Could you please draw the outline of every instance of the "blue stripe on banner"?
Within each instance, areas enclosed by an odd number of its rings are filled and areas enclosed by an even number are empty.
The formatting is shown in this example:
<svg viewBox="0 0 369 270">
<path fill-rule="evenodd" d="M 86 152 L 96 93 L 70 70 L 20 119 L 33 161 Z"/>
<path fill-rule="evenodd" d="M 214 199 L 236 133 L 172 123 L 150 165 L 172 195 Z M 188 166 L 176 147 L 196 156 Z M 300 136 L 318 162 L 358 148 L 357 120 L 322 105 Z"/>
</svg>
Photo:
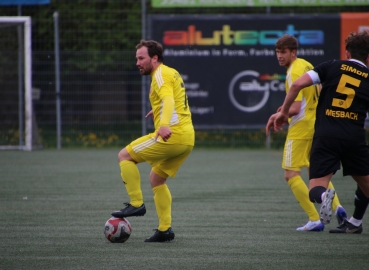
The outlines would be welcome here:
<svg viewBox="0 0 369 270">
<path fill-rule="evenodd" d="M 37 5 L 50 4 L 50 0 L 0 0 L 0 6 L 3 5 Z"/>
</svg>

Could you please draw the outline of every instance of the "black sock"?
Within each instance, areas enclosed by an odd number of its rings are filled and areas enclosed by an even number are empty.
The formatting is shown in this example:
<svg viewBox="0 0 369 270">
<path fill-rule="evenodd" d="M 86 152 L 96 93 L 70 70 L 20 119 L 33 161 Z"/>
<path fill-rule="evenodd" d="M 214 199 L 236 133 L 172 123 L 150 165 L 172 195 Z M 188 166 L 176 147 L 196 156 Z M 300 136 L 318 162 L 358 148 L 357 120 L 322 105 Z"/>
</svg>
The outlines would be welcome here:
<svg viewBox="0 0 369 270">
<path fill-rule="evenodd" d="M 355 200 L 354 202 L 355 208 L 354 212 L 353 217 L 358 220 L 362 220 L 364 216 L 366 210 L 369 203 L 369 198 L 367 198 L 358 185 L 355 194 Z"/>
<path fill-rule="evenodd" d="M 317 187 L 313 187 L 309 192 L 309 198 L 311 202 L 316 203 L 322 203 L 321 195 L 326 191 L 326 188 L 322 186 L 315 186 Z"/>
</svg>

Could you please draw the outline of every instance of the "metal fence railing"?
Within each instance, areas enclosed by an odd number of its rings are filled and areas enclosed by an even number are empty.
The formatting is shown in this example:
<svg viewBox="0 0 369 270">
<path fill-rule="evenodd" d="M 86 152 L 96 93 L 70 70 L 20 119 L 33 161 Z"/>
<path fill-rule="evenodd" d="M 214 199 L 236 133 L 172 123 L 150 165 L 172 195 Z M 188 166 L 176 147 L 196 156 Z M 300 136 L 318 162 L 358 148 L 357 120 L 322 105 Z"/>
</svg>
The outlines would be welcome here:
<svg viewBox="0 0 369 270">
<path fill-rule="evenodd" d="M 39 134 L 44 148 L 55 148 L 57 144 L 57 125 L 56 100 L 54 24 L 53 14 L 58 11 L 59 17 L 61 127 L 61 147 L 122 147 L 142 134 L 142 120 L 141 93 L 142 83 L 141 76 L 135 66 L 135 46 L 142 37 L 142 3 L 145 3 L 145 15 L 161 14 L 166 15 L 179 14 L 303 14 L 353 12 L 369 12 L 369 6 L 291 7 L 244 7 L 222 8 L 175 8 L 157 9 L 152 7 L 150 1 L 124 0 L 99 0 L 79 1 L 51 1 L 50 5 L 34 6 L 22 6 L 21 16 L 32 16 L 32 39 L 33 87 L 39 89 L 40 94 L 34 101 L 34 109 Z M 203 129 L 196 132 L 196 145 L 207 147 L 239 147 L 262 148 L 267 144 L 263 129 L 242 130 L 216 128 L 218 129 Z M 19 16 L 19 6 L 5 6 L 0 8 L 0 16 Z M 285 133 L 272 135 L 272 147 L 282 147 Z M 19 102 L 11 97 L 0 96 L 16 107 Z M 0 39 L 0 51 L 3 43 L 14 43 L 14 47 L 18 46 L 15 41 Z M 8 83 L 18 80 L 17 76 L 7 76 Z M 0 140 L 4 138 L 5 130 L 0 129 Z M 14 133 L 9 140 L 17 139 L 18 134 Z M 4 63 L 10 67 L 13 63 Z M 0 74 L 1 81 L 4 76 Z"/>
</svg>

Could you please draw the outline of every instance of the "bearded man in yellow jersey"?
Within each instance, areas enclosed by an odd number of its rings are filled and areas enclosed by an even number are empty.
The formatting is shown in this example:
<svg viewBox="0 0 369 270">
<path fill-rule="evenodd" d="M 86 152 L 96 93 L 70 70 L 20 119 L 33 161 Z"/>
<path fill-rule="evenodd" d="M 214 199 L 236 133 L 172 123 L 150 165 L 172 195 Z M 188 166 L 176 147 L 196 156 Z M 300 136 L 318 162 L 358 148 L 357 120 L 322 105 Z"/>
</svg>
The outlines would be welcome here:
<svg viewBox="0 0 369 270">
<path fill-rule="evenodd" d="M 112 216 L 120 218 L 134 216 L 143 216 L 146 212 L 141 187 L 140 174 L 136 164 L 143 162 L 149 163 L 152 167 L 149 179 L 152 187 L 159 225 L 154 234 L 144 242 L 165 242 L 172 241 L 175 235 L 171 227 L 172 219 L 171 214 L 172 196 L 166 183 L 167 177 L 175 177 L 178 169 L 192 151 L 194 144 L 194 131 L 184 83 L 178 71 L 163 64 L 163 48 L 161 44 L 152 40 L 141 40 L 136 47 L 136 64 L 140 71 L 141 75 L 150 75 L 152 79 L 149 96 L 152 110 L 145 117 L 152 116 L 154 121 L 155 131 L 132 142 L 119 152 L 118 159 L 121 171 L 121 176 L 130 199 L 130 203 L 124 203 L 126 207 L 118 211 L 113 212 Z"/>
<path fill-rule="evenodd" d="M 289 110 L 289 125 L 287 137 L 285 143 L 282 163 L 282 167 L 285 171 L 284 176 L 296 199 L 307 215 L 309 220 L 305 225 L 296 229 L 298 231 L 324 231 L 324 224 L 320 221 L 320 217 L 314 205 L 310 200 L 308 187 L 301 177 L 301 167 L 307 167 L 309 171 L 310 164 L 309 161 L 314 131 L 315 116 L 320 90 L 319 86 L 313 85 L 302 90 L 293 103 Z M 298 41 L 294 36 L 286 34 L 276 41 L 276 53 L 279 64 L 287 69 L 286 82 L 286 94 L 294 81 L 308 71 L 313 69 L 313 66 L 305 60 L 297 57 Z M 332 206 L 340 226 L 347 216 L 345 209 L 340 204 L 338 196 L 335 196 Z M 333 188 L 332 182 L 328 187 Z"/>
</svg>

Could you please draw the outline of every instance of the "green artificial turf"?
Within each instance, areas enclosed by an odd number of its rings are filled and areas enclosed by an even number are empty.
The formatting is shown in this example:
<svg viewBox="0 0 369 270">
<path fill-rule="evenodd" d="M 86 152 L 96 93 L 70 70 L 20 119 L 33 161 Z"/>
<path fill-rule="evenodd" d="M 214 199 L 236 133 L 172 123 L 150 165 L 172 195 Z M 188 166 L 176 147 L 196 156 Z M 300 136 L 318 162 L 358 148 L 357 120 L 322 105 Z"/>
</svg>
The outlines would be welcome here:
<svg viewBox="0 0 369 270">
<path fill-rule="evenodd" d="M 45 150 L 30 152 L 0 151 L 0 269 L 229 269 L 366 269 L 369 261 L 369 217 L 365 217 L 363 222 L 364 232 L 360 235 L 337 235 L 328 233 L 329 229 L 336 227 L 337 223 L 334 218 L 323 232 L 296 232 L 296 228 L 306 223 L 308 219 L 296 201 L 284 179 L 281 167 L 282 151 L 251 150 L 194 150 L 179 171 L 176 178 L 167 180 L 173 199 L 172 211 L 173 222 L 172 226 L 177 236 L 172 243 L 144 243 L 144 239 L 152 234 L 158 223 L 152 193 L 148 179 L 150 169 L 147 164 L 140 164 L 143 194 L 147 210 L 145 217 L 128 217 L 133 229 L 131 237 L 124 244 L 112 244 L 104 238 L 104 226 L 112 211 L 122 208 L 122 203 L 129 201 L 120 174 L 117 158 L 118 150 L 90 150 Z M 341 202 L 351 216 L 353 212 L 354 193 L 356 185 L 350 177 L 343 178 L 340 170 L 332 179 Z M 302 175 L 307 179 L 305 170 Z"/>
</svg>

